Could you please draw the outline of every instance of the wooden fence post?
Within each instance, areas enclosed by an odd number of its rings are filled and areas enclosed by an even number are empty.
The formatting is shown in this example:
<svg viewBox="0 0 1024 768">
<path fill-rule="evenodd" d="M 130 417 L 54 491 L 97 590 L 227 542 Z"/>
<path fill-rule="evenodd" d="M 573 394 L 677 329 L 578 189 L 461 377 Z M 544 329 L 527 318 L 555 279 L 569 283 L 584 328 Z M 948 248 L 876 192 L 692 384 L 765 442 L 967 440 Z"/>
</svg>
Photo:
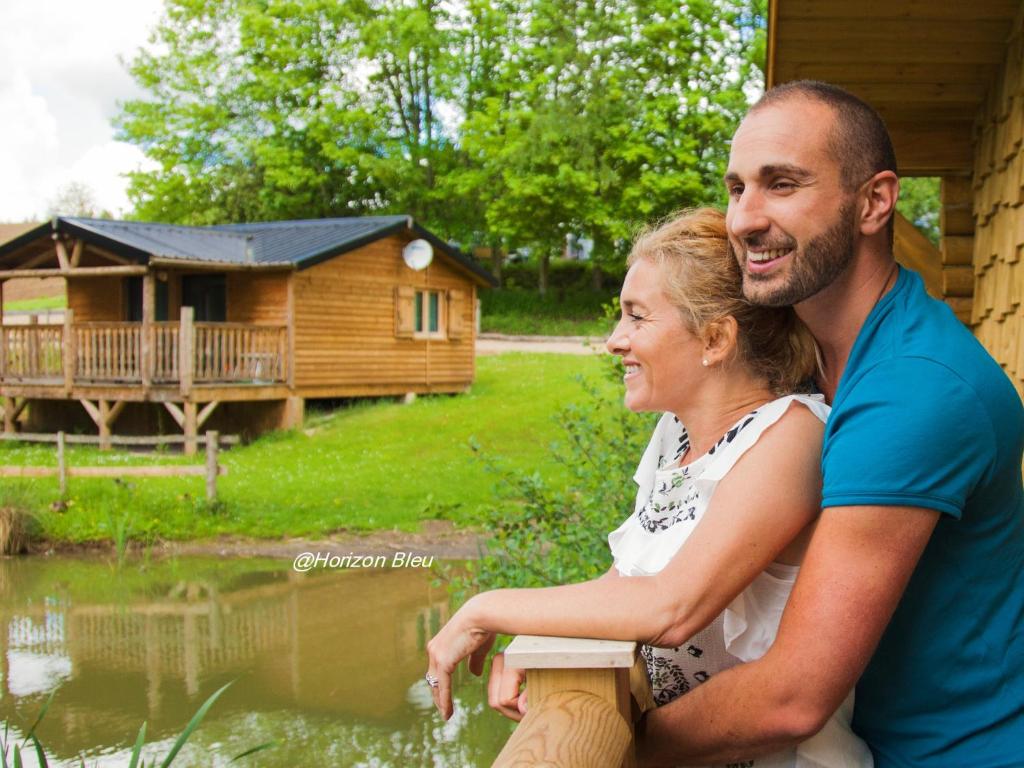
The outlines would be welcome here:
<svg viewBox="0 0 1024 768">
<path fill-rule="evenodd" d="M 218 470 L 219 472 L 218 461 L 219 433 L 215 431 L 206 431 L 206 501 L 211 502 L 216 501 L 216 489 Z"/>
<path fill-rule="evenodd" d="M 631 671 L 638 662 L 636 643 L 630 642 L 527 636 L 517 636 L 505 652 L 505 667 L 527 669 L 527 685 L 530 692 L 530 709 L 491 768 L 511 768 L 522 765 L 572 765 L 582 768 L 613 767 L 632 768 L 635 764 L 631 708 Z M 645 709 L 652 705 L 649 688 L 635 692 L 640 708 Z"/>
<path fill-rule="evenodd" d="M 65 432 L 58 430 L 57 437 L 57 457 L 59 484 L 59 491 L 62 499 L 67 495 L 67 470 L 65 452 Z"/>
</svg>

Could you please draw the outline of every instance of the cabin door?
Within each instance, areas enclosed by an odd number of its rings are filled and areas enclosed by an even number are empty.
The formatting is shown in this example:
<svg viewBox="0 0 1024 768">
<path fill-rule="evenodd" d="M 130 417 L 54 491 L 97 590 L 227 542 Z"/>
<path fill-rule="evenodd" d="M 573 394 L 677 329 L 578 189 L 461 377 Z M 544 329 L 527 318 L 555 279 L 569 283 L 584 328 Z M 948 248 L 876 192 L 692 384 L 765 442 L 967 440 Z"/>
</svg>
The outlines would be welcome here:
<svg viewBox="0 0 1024 768">
<path fill-rule="evenodd" d="M 181 302 L 183 306 L 191 306 L 194 310 L 194 321 L 199 322 L 226 322 L 226 278 L 222 273 L 212 275 L 184 275 L 181 282 L 182 298 Z"/>
</svg>

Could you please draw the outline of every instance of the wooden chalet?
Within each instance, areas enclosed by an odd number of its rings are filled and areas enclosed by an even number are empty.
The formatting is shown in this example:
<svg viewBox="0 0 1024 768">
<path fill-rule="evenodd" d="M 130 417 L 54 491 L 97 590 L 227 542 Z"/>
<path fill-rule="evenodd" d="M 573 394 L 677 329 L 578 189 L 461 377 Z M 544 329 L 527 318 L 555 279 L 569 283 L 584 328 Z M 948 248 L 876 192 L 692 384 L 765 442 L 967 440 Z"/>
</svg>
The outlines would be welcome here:
<svg viewBox="0 0 1024 768">
<path fill-rule="evenodd" d="M 11 433 L 27 404 L 27 428 L 38 431 L 98 428 L 99 434 L 153 432 L 180 428 L 188 439 L 204 428 L 252 433 L 300 424 L 306 399 L 465 391 L 474 378 L 476 290 L 493 282 L 489 274 L 469 258 L 402 215 L 199 227 L 60 217 L 0 245 L 0 308 L 4 279 L 64 277 L 68 305 L 61 324 L 3 324 L 0 328 L 0 393 L 4 398 L 4 430 Z M 413 240 L 427 240 L 434 254 L 428 265 L 409 268 L 402 251 Z"/>
<path fill-rule="evenodd" d="M 801 78 L 833 82 L 860 96 L 880 111 L 892 135 L 901 175 L 941 177 L 940 245 L 936 248 L 907 221 L 897 217 L 896 258 L 921 273 L 931 294 L 948 302 L 1002 366 L 1024 397 L 1024 263 L 1021 258 L 1024 241 L 1024 8 L 1023 0 L 978 0 L 965 4 L 951 0 L 769 0 L 767 76 L 769 86 Z"/>
</svg>

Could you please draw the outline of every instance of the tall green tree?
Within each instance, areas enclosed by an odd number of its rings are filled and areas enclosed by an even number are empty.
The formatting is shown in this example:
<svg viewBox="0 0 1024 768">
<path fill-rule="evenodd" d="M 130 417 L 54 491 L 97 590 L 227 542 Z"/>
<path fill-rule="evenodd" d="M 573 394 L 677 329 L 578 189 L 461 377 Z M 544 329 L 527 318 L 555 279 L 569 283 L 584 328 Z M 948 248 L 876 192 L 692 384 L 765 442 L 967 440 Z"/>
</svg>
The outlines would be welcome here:
<svg viewBox="0 0 1024 768">
<path fill-rule="evenodd" d="M 561 250 L 569 233 L 591 236 L 599 262 L 620 258 L 636 225 L 684 206 L 718 200 L 727 140 L 761 78 L 755 63 L 763 53 L 763 0 L 462 0 L 166 0 L 164 17 L 129 69 L 148 95 L 124 104 L 118 123 L 122 138 L 137 144 L 159 165 L 155 172 L 133 174 L 129 191 L 137 217 L 191 223 L 354 215 L 377 212 L 409 212 L 444 237 L 501 251 L 527 245 L 546 259 Z"/>
</svg>

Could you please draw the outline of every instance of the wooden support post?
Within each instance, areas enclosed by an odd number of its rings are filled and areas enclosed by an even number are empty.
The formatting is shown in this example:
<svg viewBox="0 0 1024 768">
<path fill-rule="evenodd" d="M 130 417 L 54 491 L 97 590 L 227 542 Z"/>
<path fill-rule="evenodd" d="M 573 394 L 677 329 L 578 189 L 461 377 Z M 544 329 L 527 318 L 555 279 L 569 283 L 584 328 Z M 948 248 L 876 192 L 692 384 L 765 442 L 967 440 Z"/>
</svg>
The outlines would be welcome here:
<svg viewBox="0 0 1024 768">
<path fill-rule="evenodd" d="M 163 404 L 177 424 L 179 428 L 184 429 L 185 419 L 184 412 L 181 407 L 174 403 L 166 400 Z"/>
<path fill-rule="evenodd" d="M 98 425 L 100 441 L 99 448 L 102 451 L 110 450 L 112 447 L 110 440 L 111 433 L 109 419 L 110 410 L 109 401 L 105 400 L 99 400 L 99 421 Z"/>
<path fill-rule="evenodd" d="M 64 498 L 67 493 L 67 471 L 65 453 L 65 434 L 62 430 L 57 432 L 57 459 L 60 497 Z"/>
<path fill-rule="evenodd" d="M 194 328 L 193 324 L 194 314 L 193 308 L 189 306 L 181 306 L 179 333 L 179 369 L 180 391 L 182 396 L 186 397 L 190 394 L 193 382 L 194 366 L 194 355 L 193 351 L 194 337 Z"/>
<path fill-rule="evenodd" d="M 73 321 L 73 309 L 67 308 L 64 315 L 62 357 L 65 395 L 69 395 L 73 387 L 77 361 L 77 341 Z"/>
<path fill-rule="evenodd" d="M 56 254 L 60 269 L 65 271 L 70 269 L 70 262 L 66 247 L 63 241 L 57 238 L 55 241 Z"/>
<path fill-rule="evenodd" d="M 155 276 L 152 272 L 148 272 L 143 276 L 142 293 L 142 324 L 140 342 L 140 364 L 141 384 L 144 390 L 150 387 L 154 371 L 154 329 L 153 325 L 155 314 Z"/>
<path fill-rule="evenodd" d="M 293 271 L 288 277 L 287 288 L 286 320 L 287 326 L 286 357 L 284 370 L 286 383 L 290 389 L 294 391 L 295 385 L 295 275 Z"/>
<path fill-rule="evenodd" d="M 632 747 L 631 669 L 638 663 L 636 643 L 629 642 L 525 636 L 518 636 L 504 653 L 507 668 L 527 669 L 527 683 L 530 694 L 530 710 L 493 764 L 497 768 L 528 764 L 574 765 L 583 768 L 602 766 L 636 766 Z M 650 689 L 638 691 L 637 699 L 641 709 L 650 708 Z M 646 676 L 635 675 L 634 681 L 646 681 Z M 565 762 L 566 755 L 571 755 L 570 762 Z"/>
<path fill-rule="evenodd" d="M 216 431 L 206 431 L 206 501 L 211 502 L 216 501 L 216 487 L 218 471 L 218 463 L 219 433 Z"/>
<path fill-rule="evenodd" d="M 84 247 L 84 242 L 81 238 L 74 240 L 70 261 L 70 267 L 73 269 L 79 266 Z"/>
<path fill-rule="evenodd" d="M 15 422 L 17 410 L 17 398 L 10 396 L 6 396 L 4 404 L 4 432 L 8 434 L 15 434 Z"/>
<path fill-rule="evenodd" d="M 198 411 L 196 426 L 197 430 L 202 428 L 206 421 L 212 414 L 219 404 L 220 401 L 211 401 L 205 405 L 202 409 Z"/>
<path fill-rule="evenodd" d="M 196 451 L 197 421 L 197 404 L 193 402 L 186 402 L 183 404 L 184 420 L 183 429 L 185 438 L 184 449 L 184 455 L 194 455 Z"/>
</svg>

